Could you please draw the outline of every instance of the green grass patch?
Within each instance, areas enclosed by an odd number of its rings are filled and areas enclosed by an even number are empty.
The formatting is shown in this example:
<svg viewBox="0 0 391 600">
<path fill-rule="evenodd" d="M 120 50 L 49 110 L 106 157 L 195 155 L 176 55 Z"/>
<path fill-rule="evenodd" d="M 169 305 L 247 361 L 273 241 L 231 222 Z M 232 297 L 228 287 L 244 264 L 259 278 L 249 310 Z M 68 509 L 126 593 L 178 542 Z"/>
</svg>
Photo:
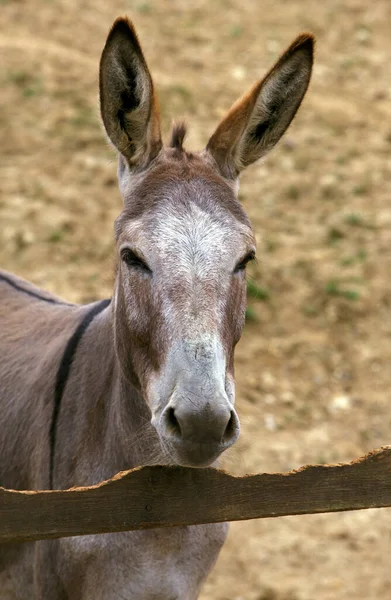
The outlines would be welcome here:
<svg viewBox="0 0 391 600">
<path fill-rule="evenodd" d="M 8 73 L 8 80 L 21 90 L 22 95 L 26 98 L 28 98 L 42 93 L 43 89 L 41 80 L 30 73 L 26 71 L 21 70 L 19 71 L 12 71 Z"/>
<path fill-rule="evenodd" d="M 147 2 L 143 2 L 136 4 L 136 5 L 135 10 L 141 14 L 149 14 L 151 11 L 151 4 Z"/>
<path fill-rule="evenodd" d="M 247 299 L 254 301 L 268 302 L 270 298 L 270 293 L 268 289 L 264 287 L 260 286 L 253 280 L 247 280 Z M 248 321 L 257 322 L 258 320 L 257 314 L 254 306 L 247 306 L 246 311 L 246 322 Z"/>
<path fill-rule="evenodd" d="M 77 106 L 74 113 L 71 117 L 69 122 L 74 126 L 79 127 L 88 127 L 99 128 L 99 122 L 98 117 L 96 111 L 92 107 L 84 105 L 85 106 Z"/>
<path fill-rule="evenodd" d="M 351 266 L 357 263 L 361 263 L 367 260 L 368 255 L 366 250 L 362 248 L 358 250 L 355 254 L 350 256 L 342 257 L 339 262 L 340 265 L 346 267 Z"/>
<path fill-rule="evenodd" d="M 242 26 L 237 24 L 232 26 L 229 32 L 230 37 L 233 38 L 237 38 L 242 36 L 244 30 Z"/>
<path fill-rule="evenodd" d="M 365 226 L 365 223 L 363 218 L 361 214 L 359 213 L 353 213 L 346 215 L 344 218 L 344 222 L 350 226 L 361 227 Z"/>
<path fill-rule="evenodd" d="M 66 236 L 71 230 L 71 225 L 68 223 L 64 223 L 64 224 L 57 227 L 50 232 L 45 240 L 49 243 L 53 243 L 54 244 L 62 242 Z"/>
<path fill-rule="evenodd" d="M 252 280 L 247 280 L 247 293 L 248 297 L 266 302 L 270 299 L 270 293 L 268 289 L 264 287 L 259 286 L 257 283 Z"/>
<path fill-rule="evenodd" d="M 314 305 L 312 305 L 306 304 L 302 306 L 302 309 L 301 309 L 304 315 L 310 317 L 316 317 L 319 313 L 319 307 Z"/>
<path fill-rule="evenodd" d="M 360 213 L 350 213 L 344 217 L 344 222 L 348 225 L 353 227 L 371 229 L 376 229 L 376 228 L 373 224 L 369 223 L 365 219 Z"/>
<path fill-rule="evenodd" d="M 325 291 L 327 295 L 331 296 L 335 296 L 342 297 L 348 300 L 353 301 L 357 301 L 360 297 L 360 292 L 357 290 L 344 287 L 343 282 L 337 279 L 331 279 L 326 283 L 325 287 Z"/>
<path fill-rule="evenodd" d="M 245 318 L 246 318 L 246 322 L 257 322 L 258 320 L 255 310 L 251 307 L 247 307 L 246 309 Z"/>
</svg>

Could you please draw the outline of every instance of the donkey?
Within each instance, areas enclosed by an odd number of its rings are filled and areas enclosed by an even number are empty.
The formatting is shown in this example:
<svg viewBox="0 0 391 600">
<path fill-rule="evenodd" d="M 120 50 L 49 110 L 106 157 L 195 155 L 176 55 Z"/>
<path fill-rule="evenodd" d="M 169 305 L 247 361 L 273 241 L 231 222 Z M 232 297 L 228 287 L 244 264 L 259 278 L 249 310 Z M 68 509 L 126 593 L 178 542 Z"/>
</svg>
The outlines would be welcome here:
<svg viewBox="0 0 391 600">
<path fill-rule="evenodd" d="M 162 464 L 201 468 L 215 463 L 221 453 L 238 440 L 239 422 L 234 406 L 234 349 L 244 325 L 246 293 L 245 265 L 255 257 L 255 241 L 248 217 L 237 198 L 239 172 L 269 151 L 289 126 L 307 90 L 312 69 L 314 40 L 310 34 L 299 35 L 266 76 L 232 107 L 200 154 L 184 151 L 184 125 L 174 126 L 169 147 L 162 146 L 158 106 L 152 79 L 132 24 L 125 18 L 118 18 L 109 33 L 100 63 L 100 98 L 102 119 L 109 139 L 119 152 L 118 180 L 125 207 L 115 222 L 117 266 L 112 299 L 82 306 L 67 303 L 4 271 L 0 275 L 0 486 L 29 490 L 91 485 L 108 478 L 119 471 L 141 465 Z M 227 535 L 227 524 L 210 525 L 88 536 L 32 543 L 0 546 L 0 595 L 3 600 L 192 600 L 198 597 L 200 588 L 215 561 Z"/>
</svg>

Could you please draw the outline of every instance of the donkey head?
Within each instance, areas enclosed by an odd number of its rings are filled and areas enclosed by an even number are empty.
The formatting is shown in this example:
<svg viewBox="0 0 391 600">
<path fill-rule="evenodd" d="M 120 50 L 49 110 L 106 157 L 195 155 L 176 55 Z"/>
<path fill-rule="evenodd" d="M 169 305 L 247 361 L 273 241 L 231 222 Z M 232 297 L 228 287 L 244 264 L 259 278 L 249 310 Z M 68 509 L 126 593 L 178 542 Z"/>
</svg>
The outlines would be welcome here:
<svg viewBox="0 0 391 600">
<path fill-rule="evenodd" d="M 119 184 L 125 207 L 116 222 L 118 264 L 113 306 L 114 310 L 116 350 L 123 373 L 141 392 L 150 409 L 151 421 L 158 433 L 164 450 L 177 465 L 204 466 L 212 463 L 221 452 L 233 444 L 239 435 L 239 421 L 234 408 L 233 353 L 244 326 L 246 294 L 245 265 L 255 257 L 255 241 L 248 218 L 237 198 L 238 177 L 243 168 L 260 158 L 274 146 L 291 122 L 304 96 L 310 79 L 313 57 L 313 38 L 309 35 L 300 35 L 282 56 L 270 72 L 233 106 L 210 139 L 205 150 L 197 154 L 186 152 L 182 146 L 185 131 L 183 125 L 174 127 L 170 146 L 162 147 L 159 112 L 151 76 L 133 27 L 127 19 L 117 19 L 109 35 L 102 56 L 100 68 L 100 94 L 102 118 L 109 138 L 119 152 Z"/>
</svg>

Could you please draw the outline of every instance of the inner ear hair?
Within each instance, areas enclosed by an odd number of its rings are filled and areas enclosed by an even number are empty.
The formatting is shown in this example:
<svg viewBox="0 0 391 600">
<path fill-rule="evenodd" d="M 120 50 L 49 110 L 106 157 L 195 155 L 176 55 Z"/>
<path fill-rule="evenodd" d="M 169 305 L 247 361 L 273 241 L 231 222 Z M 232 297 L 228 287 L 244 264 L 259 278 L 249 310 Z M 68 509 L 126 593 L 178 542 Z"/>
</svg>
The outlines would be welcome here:
<svg viewBox="0 0 391 600">
<path fill-rule="evenodd" d="M 235 103 L 208 142 L 207 149 L 214 158 L 225 177 L 236 178 L 243 169 L 263 156 L 275 145 L 286 130 L 294 117 L 308 88 L 311 75 L 313 60 L 314 38 L 311 34 L 301 34 L 284 53 L 267 75 L 253 86 L 247 94 Z"/>
<path fill-rule="evenodd" d="M 124 18 L 119 18 L 115 22 L 109 34 L 102 55 L 100 65 L 100 98 L 102 119 L 109 138 L 113 144 L 126 159 L 130 167 L 145 167 L 157 154 L 162 146 L 158 105 L 154 90 L 153 82 L 132 23 Z"/>
</svg>

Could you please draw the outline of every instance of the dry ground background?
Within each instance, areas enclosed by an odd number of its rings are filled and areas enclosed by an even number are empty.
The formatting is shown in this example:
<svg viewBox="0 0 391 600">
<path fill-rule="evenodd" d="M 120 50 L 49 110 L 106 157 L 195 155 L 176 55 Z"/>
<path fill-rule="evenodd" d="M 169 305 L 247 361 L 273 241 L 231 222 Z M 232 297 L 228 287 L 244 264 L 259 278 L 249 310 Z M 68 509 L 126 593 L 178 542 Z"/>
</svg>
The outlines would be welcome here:
<svg viewBox="0 0 391 600">
<path fill-rule="evenodd" d="M 110 296 L 113 277 L 113 221 L 122 206 L 116 184 L 115 154 L 105 142 L 97 111 L 97 65 L 107 31 L 115 15 L 127 13 L 134 19 L 158 87 L 166 136 L 173 116 L 187 116 L 191 127 L 187 147 L 201 149 L 226 109 L 264 71 L 299 31 L 312 30 L 318 37 L 316 65 L 310 90 L 295 122 L 277 149 L 262 163 L 250 169 L 242 179 L 241 196 L 257 232 L 259 261 L 250 274 L 262 292 L 263 300 L 250 300 L 253 314 L 237 352 L 238 407 L 243 425 L 241 440 L 224 463 L 233 472 L 282 471 L 307 463 L 346 461 L 391 441 L 390 391 L 391 325 L 390 315 L 391 213 L 389 198 L 391 183 L 391 0 L 276 0 L 152 1 L 0 0 L 0 265 L 76 302 Z M 391 512 L 387 510 L 234 523 L 227 543 L 203 593 L 202 600 L 366 600 L 391 598 Z"/>
</svg>

